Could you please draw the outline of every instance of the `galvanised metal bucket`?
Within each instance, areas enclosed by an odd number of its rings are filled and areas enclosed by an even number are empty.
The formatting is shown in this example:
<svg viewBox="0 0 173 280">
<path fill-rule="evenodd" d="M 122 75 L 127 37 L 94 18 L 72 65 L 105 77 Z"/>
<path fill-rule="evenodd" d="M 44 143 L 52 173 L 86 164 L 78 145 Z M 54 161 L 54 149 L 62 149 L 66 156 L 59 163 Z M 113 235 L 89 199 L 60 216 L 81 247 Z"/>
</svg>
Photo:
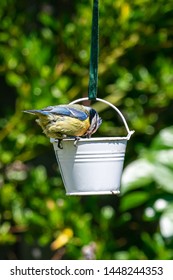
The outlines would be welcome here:
<svg viewBox="0 0 173 280">
<path fill-rule="evenodd" d="M 82 138 L 77 142 L 77 147 L 74 146 L 74 138 L 68 138 L 63 140 L 63 149 L 59 149 L 56 139 L 50 139 L 53 144 L 57 160 L 67 195 L 92 195 L 115 194 L 120 194 L 120 186 L 125 154 L 127 142 L 130 138 L 134 131 L 130 131 L 124 118 L 120 111 L 112 104 L 104 100 L 97 98 L 96 100 L 107 104 L 116 110 L 122 119 L 128 133 L 126 137 L 102 137 L 86 139 Z M 70 103 L 72 104 L 86 100 L 89 98 L 82 98 Z"/>
</svg>

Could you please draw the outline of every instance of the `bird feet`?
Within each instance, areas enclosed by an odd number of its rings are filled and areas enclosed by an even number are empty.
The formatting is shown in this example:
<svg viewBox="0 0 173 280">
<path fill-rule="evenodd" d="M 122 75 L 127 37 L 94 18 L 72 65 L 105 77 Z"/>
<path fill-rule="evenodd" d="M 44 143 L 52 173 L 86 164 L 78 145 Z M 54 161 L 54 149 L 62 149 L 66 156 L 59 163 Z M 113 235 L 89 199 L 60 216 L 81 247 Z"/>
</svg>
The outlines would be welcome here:
<svg viewBox="0 0 173 280">
<path fill-rule="evenodd" d="M 58 143 L 58 147 L 59 149 L 63 149 L 62 140 L 64 139 L 57 139 Z M 80 139 L 81 138 L 77 136 L 76 138 L 75 136 L 74 146 L 77 147 L 78 142 Z"/>
<path fill-rule="evenodd" d="M 58 147 L 59 149 L 63 149 L 62 140 L 63 139 L 58 139 Z"/>
<path fill-rule="evenodd" d="M 81 138 L 77 136 L 76 138 L 75 136 L 74 146 L 77 147 L 78 142 L 80 139 Z"/>
</svg>

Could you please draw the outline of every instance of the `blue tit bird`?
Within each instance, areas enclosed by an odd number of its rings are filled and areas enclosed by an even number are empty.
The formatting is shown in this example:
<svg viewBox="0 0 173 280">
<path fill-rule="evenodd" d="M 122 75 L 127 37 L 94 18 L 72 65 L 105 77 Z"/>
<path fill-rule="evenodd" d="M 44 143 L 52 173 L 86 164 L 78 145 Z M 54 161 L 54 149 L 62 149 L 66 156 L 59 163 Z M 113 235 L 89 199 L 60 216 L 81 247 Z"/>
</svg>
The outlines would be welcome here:
<svg viewBox="0 0 173 280">
<path fill-rule="evenodd" d="M 63 138 L 68 137 L 75 137 L 75 139 L 79 139 L 81 137 L 91 137 L 92 134 L 96 132 L 100 125 L 101 125 L 102 121 L 97 112 L 93 108 L 77 104 L 67 105 L 49 106 L 45 108 L 38 110 L 28 110 L 24 111 L 24 112 L 36 115 L 39 118 L 35 120 L 42 128 L 47 137 L 54 138 L 58 139 L 58 148 L 62 148 L 60 144 Z"/>
</svg>

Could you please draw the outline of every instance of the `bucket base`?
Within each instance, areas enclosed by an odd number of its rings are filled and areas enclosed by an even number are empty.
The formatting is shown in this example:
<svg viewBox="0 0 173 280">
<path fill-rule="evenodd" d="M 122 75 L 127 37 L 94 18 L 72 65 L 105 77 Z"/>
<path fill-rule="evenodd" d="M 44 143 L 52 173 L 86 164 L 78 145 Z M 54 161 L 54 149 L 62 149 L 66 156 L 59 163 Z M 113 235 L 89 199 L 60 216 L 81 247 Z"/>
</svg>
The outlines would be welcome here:
<svg viewBox="0 0 173 280">
<path fill-rule="evenodd" d="M 88 191 L 90 192 L 67 192 L 66 195 L 71 196 L 77 196 L 92 195 L 116 195 L 120 194 L 120 191 L 100 191 L 94 192 Z"/>
</svg>

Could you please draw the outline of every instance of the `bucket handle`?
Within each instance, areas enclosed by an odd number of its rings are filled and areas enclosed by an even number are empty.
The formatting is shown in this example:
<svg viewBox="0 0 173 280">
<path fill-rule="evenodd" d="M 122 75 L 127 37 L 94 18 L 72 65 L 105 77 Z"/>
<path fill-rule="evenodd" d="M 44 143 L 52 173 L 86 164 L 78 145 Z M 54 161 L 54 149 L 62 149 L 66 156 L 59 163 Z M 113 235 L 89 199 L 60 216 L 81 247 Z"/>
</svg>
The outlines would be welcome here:
<svg viewBox="0 0 173 280">
<path fill-rule="evenodd" d="M 95 99 L 95 100 L 106 104 L 113 108 L 119 115 L 121 118 L 124 124 L 127 131 L 127 140 L 129 140 L 131 136 L 134 132 L 134 130 L 132 131 L 130 131 L 126 121 L 123 115 L 118 108 L 109 102 L 105 100 L 98 98 Z M 85 98 L 81 98 L 71 102 L 70 104 L 73 104 L 84 101 L 89 100 L 89 98 L 87 97 L 83 97 Z"/>
</svg>

